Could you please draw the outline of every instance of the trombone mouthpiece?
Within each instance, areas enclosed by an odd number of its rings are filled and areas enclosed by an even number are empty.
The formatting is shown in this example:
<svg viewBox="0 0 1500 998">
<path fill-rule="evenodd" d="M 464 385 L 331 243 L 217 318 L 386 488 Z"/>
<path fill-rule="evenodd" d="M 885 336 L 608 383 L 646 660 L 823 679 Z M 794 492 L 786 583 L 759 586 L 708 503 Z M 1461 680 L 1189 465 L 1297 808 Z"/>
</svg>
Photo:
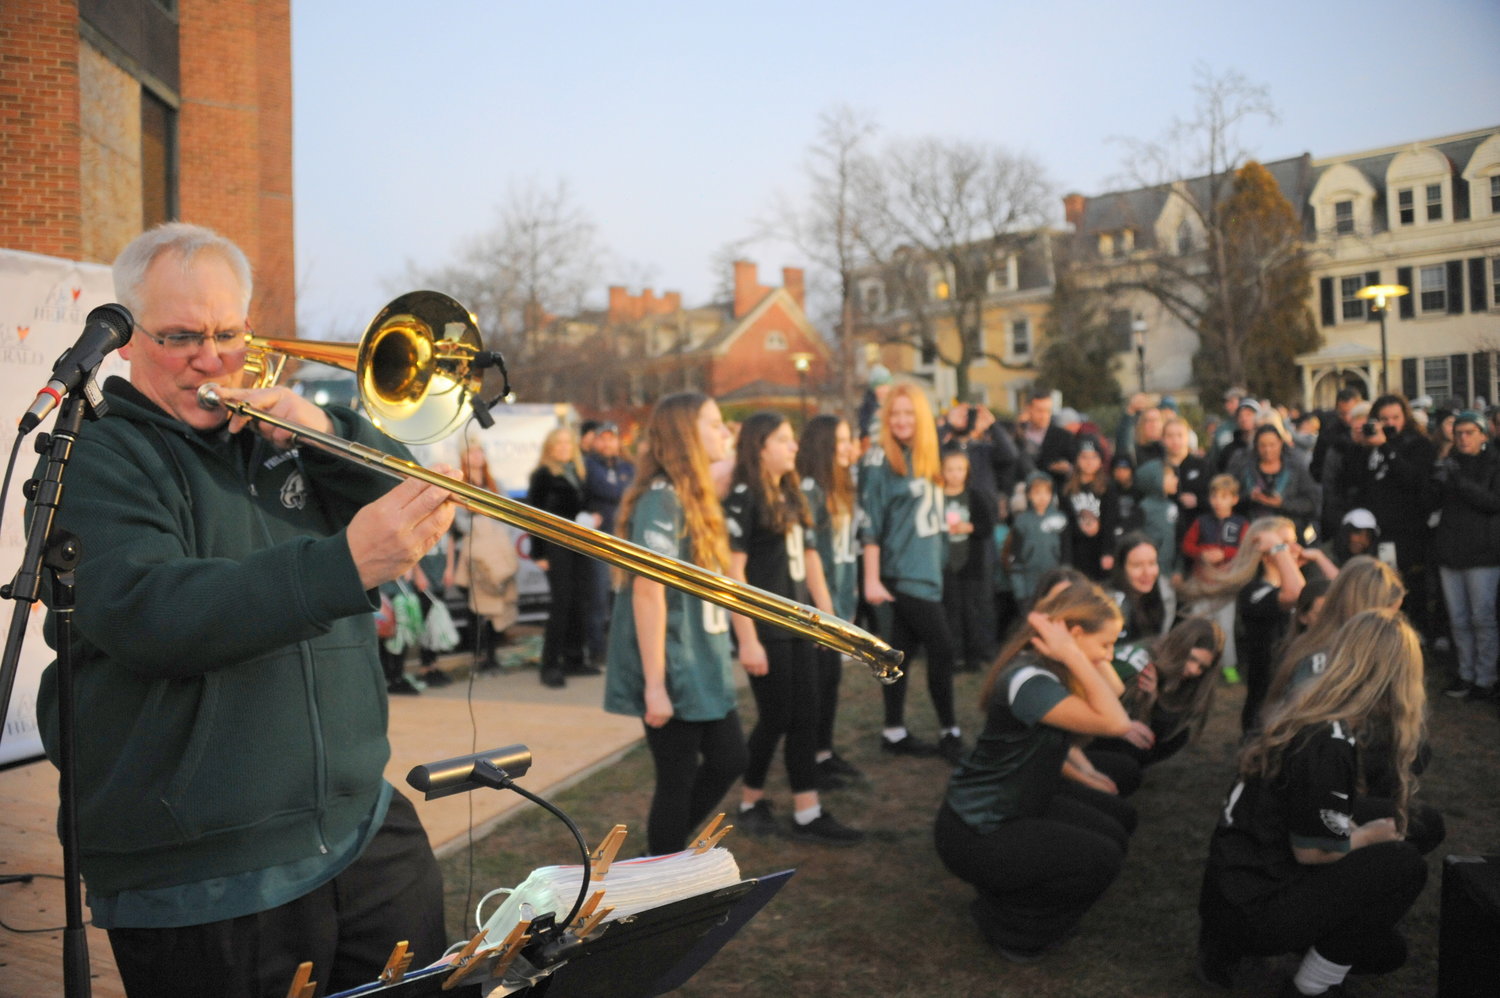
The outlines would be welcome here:
<svg viewBox="0 0 1500 998">
<path fill-rule="evenodd" d="M 215 410 L 220 408 L 221 399 L 219 393 L 219 387 L 213 383 L 203 383 L 196 392 L 197 400 L 200 407 L 206 410 Z"/>
</svg>

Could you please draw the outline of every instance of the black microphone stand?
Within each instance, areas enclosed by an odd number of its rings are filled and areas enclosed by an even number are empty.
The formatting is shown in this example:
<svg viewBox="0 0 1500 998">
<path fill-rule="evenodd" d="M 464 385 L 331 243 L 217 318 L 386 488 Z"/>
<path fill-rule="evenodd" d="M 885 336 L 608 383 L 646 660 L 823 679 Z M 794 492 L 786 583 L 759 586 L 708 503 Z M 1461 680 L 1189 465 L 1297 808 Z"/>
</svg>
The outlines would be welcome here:
<svg viewBox="0 0 1500 998">
<path fill-rule="evenodd" d="M 91 995 L 90 964 L 81 893 L 75 783 L 76 770 L 74 680 L 72 654 L 72 616 L 75 598 L 74 573 L 81 551 L 77 537 L 53 527 L 61 501 L 63 476 L 84 418 L 103 415 L 104 403 L 91 373 L 82 393 L 70 394 L 61 406 L 53 433 L 38 439 L 38 451 L 48 454 L 43 478 L 26 483 L 27 497 L 34 505 L 21 565 L 12 583 L 0 589 L 0 597 L 16 600 L 0 670 L 0 718 L 7 714 L 31 607 L 38 599 L 44 572 L 52 577 L 52 608 L 55 615 L 59 711 L 58 763 L 60 800 L 59 835 L 63 851 L 66 924 L 64 932 L 64 985 L 66 998 L 87 998 Z"/>
</svg>

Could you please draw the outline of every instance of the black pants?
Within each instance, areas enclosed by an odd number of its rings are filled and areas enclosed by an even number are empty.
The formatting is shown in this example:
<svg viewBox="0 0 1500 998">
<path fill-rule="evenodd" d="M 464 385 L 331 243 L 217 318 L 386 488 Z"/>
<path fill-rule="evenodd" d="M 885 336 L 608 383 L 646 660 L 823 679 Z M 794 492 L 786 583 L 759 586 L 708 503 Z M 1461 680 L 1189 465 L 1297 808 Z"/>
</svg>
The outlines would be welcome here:
<svg viewBox="0 0 1500 998">
<path fill-rule="evenodd" d="M 555 546 L 548 548 L 548 567 L 547 576 L 550 592 L 550 604 L 545 628 L 541 664 L 541 672 L 560 675 L 569 669 L 583 664 L 587 621 L 586 616 L 593 584 L 590 559 L 586 556 Z"/>
<path fill-rule="evenodd" d="M 1123 738 L 1099 738 L 1094 740 L 1086 750 L 1092 760 L 1095 751 L 1106 752 L 1126 756 L 1133 760 L 1142 772 L 1146 767 L 1169 759 L 1186 746 L 1190 736 L 1190 729 L 1184 728 L 1172 737 L 1164 739 L 1160 738 L 1148 749 L 1141 749 Z"/>
<path fill-rule="evenodd" d="M 746 767 L 747 754 L 738 714 L 733 710 L 724 718 L 712 721 L 684 721 L 674 717 L 660 728 L 645 727 L 645 737 L 655 765 L 656 783 L 648 818 L 647 834 L 649 855 L 662 855 L 683 850 L 695 830 L 711 815 Z"/>
<path fill-rule="evenodd" d="M 818 712 L 816 749 L 832 751 L 842 673 L 842 656 L 838 652 L 820 645 L 815 648 L 817 675 Z"/>
<path fill-rule="evenodd" d="M 996 650 L 994 634 L 996 628 L 992 589 L 989 580 L 983 576 L 972 578 L 952 573 L 944 573 L 942 602 L 956 653 L 970 672 L 985 667 L 993 660 Z"/>
<path fill-rule="evenodd" d="M 1231 949 L 1247 955 L 1270 956 L 1313 948 L 1335 964 L 1352 965 L 1355 973 L 1388 973 L 1405 963 L 1407 948 L 1395 925 L 1415 901 L 1425 883 L 1427 868 L 1417 848 L 1408 842 L 1384 842 L 1352 850 L 1334 863 L 1305 865 L 1273 895 L 1242 907 L 1228 903 L 1219 892 L 1210 867 L 1199 901 L 1204 934 L 1213 935 Z"/>
<path fill-rule="evenodd" d="M 201 925 L 161 929 L 111 929 L 108 934 L 120 975 L 129 998 L 284 998 L 299 963 L 312 960 L 318 997 L 374 981 L 397 942 L 407 939 L 414 953 L 413 967 L 429 964 L 446 949 L 441 875 L 424 830 L 411 803 L 398 792 L 393 797 L 383 826 L 361 856 L 333 880 L 294 901 L 264 912 Z"/>
<path fill-rule="evenodd" d="M 905 654 L 902 677 L 892 684 L 883 686 L 885 727 L 904 727 L 904 712 L 909 675 L 918 652 L 925 649 L 928 690 L 942 729 L 956 727 L 953 687 L 953 643 L 941 603 L 921 599 L 898 592 L 891 581 L 887 586 L 895 600 L 887 606 L 890 623 L 888 632 L 890 644 Z"/>
<path fill-rule="evenodd" d="M 757 706 L 757 721 L 748 739 L 748 763 L 744 776 L 745 786 L 762 790 L 778 743 L 785 737 L 784 755 L 791 791 L 799 793 L 816 789 L 815 761 L 818 714 L 817 672 L 812 644 L 804 639 L 764 641 L 769 667 L 766 676 L 750 676 L 749 681 Z"/>
<path fill-rule="evenodd" d="M 937 853 L 951 873 L 974 886 L 979 896 L 973 912 L 983 935 L 994 944 L 1021 951 L 1037 951 L 1066 937 L 1119 874 L 1137 817 L 1129 802 L 1069 782 L 1052 800 L 1043 816 L 1010 819 L 988 834 L 978 834 L 944 803 L 940 810 L 934 831 Z"/>
<path fill-rule="evenodd" d="M 1113 746 L 1102 745 L 1097 741 L 1085 748 L 1085 755 L 1096 769 L 1108 776 L 1115 784 L 1120 797 L 1129 797 L 1139 789 L 1143 779 L 1143 768 L 1133 754 L 1114 750 Z"/>
</svg>

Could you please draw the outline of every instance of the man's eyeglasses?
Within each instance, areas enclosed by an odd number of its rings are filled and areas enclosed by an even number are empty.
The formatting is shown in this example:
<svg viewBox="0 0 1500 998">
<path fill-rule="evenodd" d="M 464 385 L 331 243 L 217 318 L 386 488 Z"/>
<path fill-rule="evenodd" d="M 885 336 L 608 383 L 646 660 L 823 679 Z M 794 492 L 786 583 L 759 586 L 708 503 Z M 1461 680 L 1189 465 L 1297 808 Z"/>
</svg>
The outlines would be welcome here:
<svg viewBox="0 0 1500 998">
<path fill-rule="evenodd" d="M 198 353 L 206 342 L 211 340 L 220 354 L 244 352 L 253 333 L 248 324 L 243 330 L 224 330 L 209 334 L 183 331 L 171 332 L 159 335 L 150 332 L 139 326 L 134 327 L 170 354 L 188 356 Z"/>
</svg>

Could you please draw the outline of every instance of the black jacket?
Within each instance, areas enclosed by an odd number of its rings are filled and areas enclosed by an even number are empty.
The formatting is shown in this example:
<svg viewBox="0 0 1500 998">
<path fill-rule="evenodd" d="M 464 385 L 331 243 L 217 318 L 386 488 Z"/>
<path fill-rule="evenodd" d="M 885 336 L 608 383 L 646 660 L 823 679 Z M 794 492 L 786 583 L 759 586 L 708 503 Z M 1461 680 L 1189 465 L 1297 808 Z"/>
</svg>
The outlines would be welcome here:
<svg viewBox="0 0 1500 998">
<path fill-rule="evenodd" d="M 1432 483 L 1432 504 L 1442 512 L 1433 541 L 1439 566 L 1455 569 L 1475 568 L 1500 565 L 1500 454 L 1488 444 L 1478 455 L 1467 456 L 1454 452 L 1434 468 Z"/>
</svg>

